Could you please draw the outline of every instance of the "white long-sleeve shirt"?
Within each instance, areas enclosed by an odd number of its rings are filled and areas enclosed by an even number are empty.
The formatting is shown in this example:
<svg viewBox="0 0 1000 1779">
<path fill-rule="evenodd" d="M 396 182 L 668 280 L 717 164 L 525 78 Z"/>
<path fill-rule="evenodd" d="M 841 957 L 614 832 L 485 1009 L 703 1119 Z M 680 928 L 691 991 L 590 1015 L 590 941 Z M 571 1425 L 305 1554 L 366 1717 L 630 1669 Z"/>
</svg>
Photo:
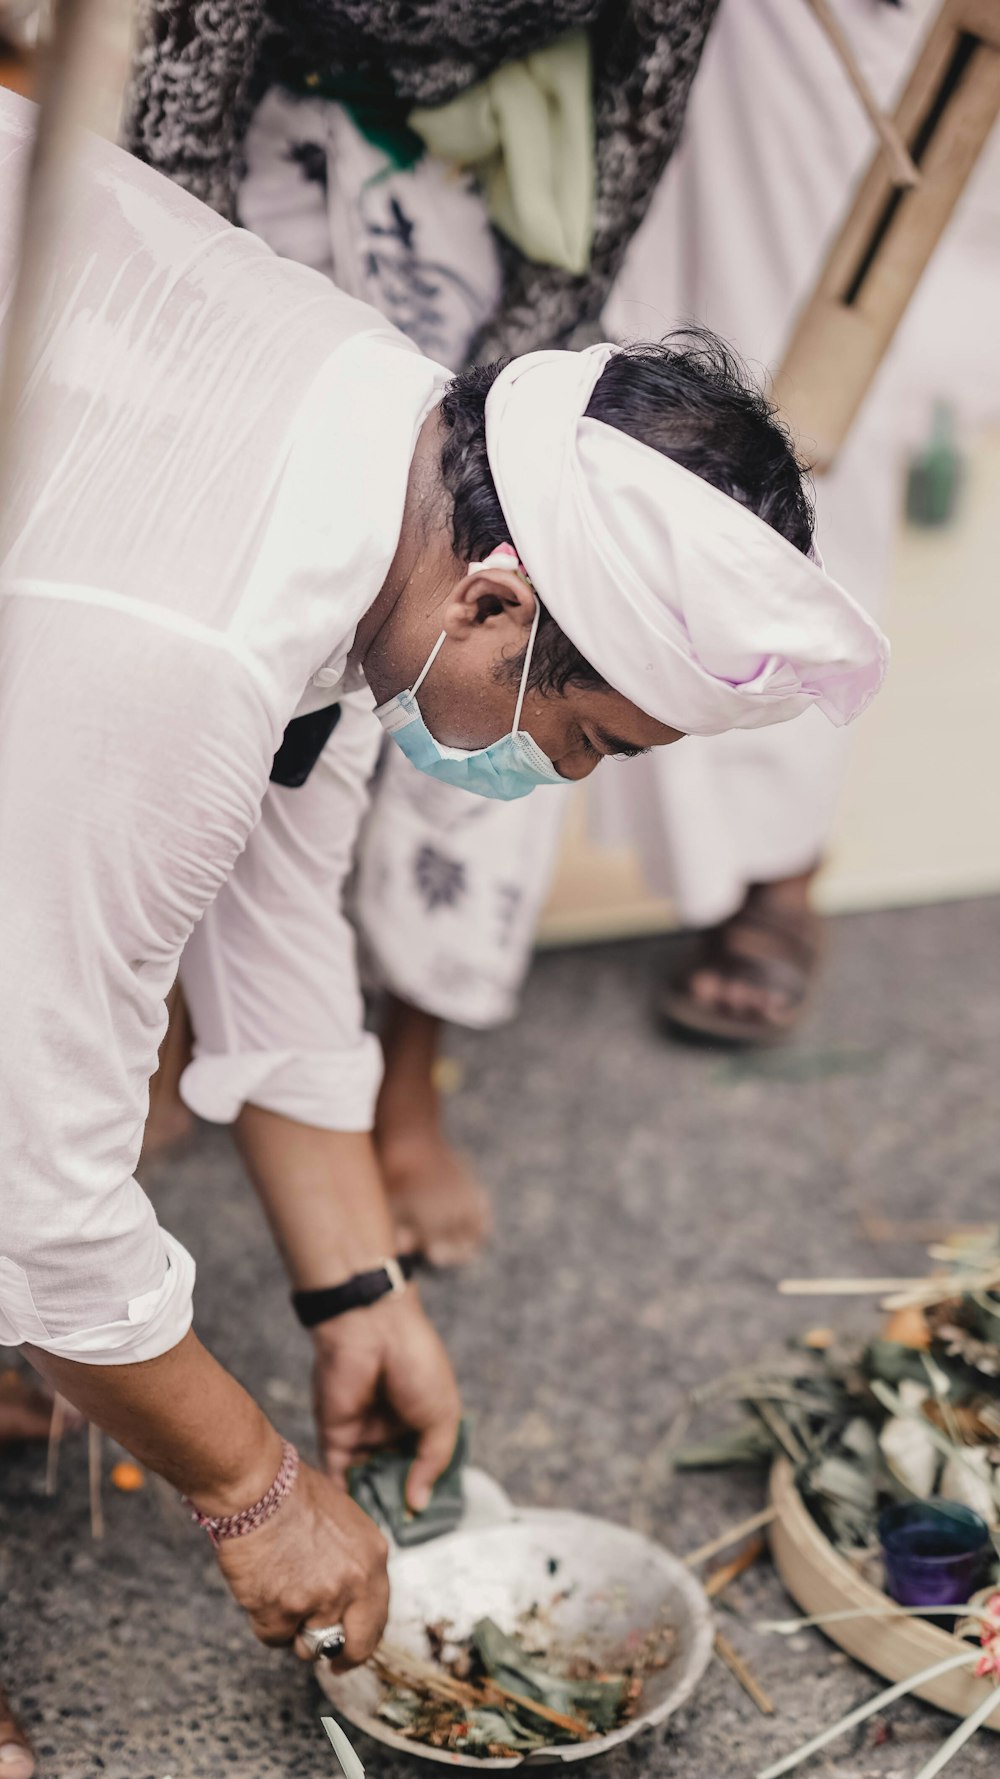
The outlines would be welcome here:
<svg viewBox="0 0 1000 1779">
<path fill-rule="evenodd" d="M 259 818 L 273 756 L 289 718 L 338 696 L 357 623 L 379 590 L 396 546 L 414 441 L 445 377 L 370 309 L 343 296 L 318 274 L 284 261 L 115 148 L 90 139 L 78 156 L 72 206 L 37 316 L 0 517 L 0 1344 L 30 1343 L 100 1364 L 150 1358 L 172 1347 L 190 1325 L 193 1262 L 164 1230 L 133 1176 L 168 990 L 189 934 L 233 873 Z M 275 1007 L 309 984 L 313 1056 L 342 1049 L 335 1007 L 327 1036 L 309 944 L 325 913 L 319 893 L 297 930 L 261 923 L 232 937 L 232 956 L 270 985 Z M 0 94 L 0 318 L 7 310 L 15 269 L 17 216 L 35 115 L 28 103 Z M 294 818 L 322 868 L 327 772 Z M 283 1068 L 294 1043 L 258 1030 L 254 1041 Z"/>
</svg>

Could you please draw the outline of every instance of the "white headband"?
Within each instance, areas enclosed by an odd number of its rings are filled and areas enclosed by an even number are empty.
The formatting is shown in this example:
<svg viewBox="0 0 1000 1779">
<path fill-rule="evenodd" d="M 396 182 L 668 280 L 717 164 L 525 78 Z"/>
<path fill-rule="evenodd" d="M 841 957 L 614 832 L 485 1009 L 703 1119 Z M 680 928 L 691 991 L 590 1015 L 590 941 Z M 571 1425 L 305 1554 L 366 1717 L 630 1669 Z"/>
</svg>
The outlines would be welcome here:
<svg viewBox="0 0 1000 1779">
<path fill-rule="evenodd" d="M 705 735 L 787 721 L 814 703 L 838 726 L 863 712 L 883 681 L 889 646 L 876 625 L 813 557 L 807 557 L 755 514 L 658 451 L 584 414 L 599 376 L 618 348 L 604 343 L 581 352 L 541 351 L 518 358 L 499 374 L 486 401 L 486 443 L 495 487 L 518 554 L 553 619 L 607 682 L 649 716 L 689 734 Z"/>
</svg>

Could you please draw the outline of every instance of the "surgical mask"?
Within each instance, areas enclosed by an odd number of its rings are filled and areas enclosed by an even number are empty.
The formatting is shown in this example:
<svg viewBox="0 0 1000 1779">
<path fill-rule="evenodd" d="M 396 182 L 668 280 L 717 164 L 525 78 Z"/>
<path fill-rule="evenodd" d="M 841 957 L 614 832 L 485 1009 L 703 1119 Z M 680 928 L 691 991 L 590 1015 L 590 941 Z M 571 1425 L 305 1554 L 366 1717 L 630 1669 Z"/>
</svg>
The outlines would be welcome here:
<svg viewBox="0 0 1000 1779">
<path fill-rule="evenodd" d="M 519 728 L 541 608 L 536 598 L 535 612 L 528 640 L 511 730 L 490 745 L 473 751 L 443 746 L 430 732 L 421 716 L 416 697 L 448 635 L 442 631 L 414 685 L 375 709 L 378 720 L 414 766 L 428 776 L 488 798 L 510 801 L 524 796 L 539 785 L 563 785 L 567 782 L 529 733 Z M 499 550 L 482 563 L 469 565 L 475 570 L 502 558 Z M 509 550 L 502 550 L 503 566 L 511 566 Z"/>
</svg>

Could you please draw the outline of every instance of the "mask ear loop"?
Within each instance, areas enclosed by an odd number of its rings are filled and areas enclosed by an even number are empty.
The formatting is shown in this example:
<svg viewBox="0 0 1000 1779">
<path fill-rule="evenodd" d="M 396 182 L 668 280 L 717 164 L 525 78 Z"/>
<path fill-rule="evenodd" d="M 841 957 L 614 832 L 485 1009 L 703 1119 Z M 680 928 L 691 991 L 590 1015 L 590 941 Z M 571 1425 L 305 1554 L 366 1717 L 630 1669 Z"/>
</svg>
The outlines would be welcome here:
<svg viewBox="0 0 1000 1779">
<path fill-rule="evenodd" d="M 424 682 L 440 651 L 447 637 L 447 630 L 442 630 L 417 678 L 410 689 L 411 696 L 415 696 Z"/>
<path fill-rule="evenodd" d="M 541 605 L 536 595 L 535 598 L 535 609 L 527 644 L 514 716 L 510 733 L 515 735 L 519 729 L 522 710 L 527 688 L 533 651 L 541 614 Z"/>
<path fill-rule="evenodd" d="M 519 561 L 512 546 L 501 545 L 482 561 L 470 564 L 470 573 L 495 564 L 507 568 L 513 566 L 530 587 L 527 575 Z M 540 606 L 536 596 L 534 617 L 526 650 L 526 655 L 511 734 L 517 730 L 527 686 L 527 680 L 531 657 L 540 616 Z M 447 630 L 442 630 L 417 678 L 410 689 L 410 695 L 415 697 L 434 663 L 447 637 Z M 513 564 L 508 558 L 513 557 Z"/>
</svg>

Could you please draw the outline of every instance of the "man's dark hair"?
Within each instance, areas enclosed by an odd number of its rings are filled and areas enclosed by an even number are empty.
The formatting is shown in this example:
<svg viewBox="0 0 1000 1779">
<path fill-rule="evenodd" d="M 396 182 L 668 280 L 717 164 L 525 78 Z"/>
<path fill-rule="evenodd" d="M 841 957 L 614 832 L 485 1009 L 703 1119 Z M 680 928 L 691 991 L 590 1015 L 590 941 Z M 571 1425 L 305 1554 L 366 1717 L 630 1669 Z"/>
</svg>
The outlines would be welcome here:
<svg viewBox="0 0 1000 1779">
<path fill-rule="evenodd" d="M 586 413 L 657 449 L 754 512 L 804 553 L 811 547 L 814 517 L 807 479 L 773 405 L 753 381 L 738 355 L 707 329 L 689 328 L 672 333 L 660 342 L 626 346 L 610 360 L 594 388 Z M 485 439 L 485 401 L 504 361 L 489 365 L 473 367 L 452 379 L 439 409 L 446 430 L 441 457 L 442 476 L 452 503 L 451 526 L 456 555 L 469 561 L 482 559 L 499 543 L 512 542 L 490 472 Z M 543 606 L 528 683 L 544 691 L 603 688 L 606 682 L 579 653 Z M 504 673 L 517 678 L 524 654 L 505 664 Z"/>
</svg>

